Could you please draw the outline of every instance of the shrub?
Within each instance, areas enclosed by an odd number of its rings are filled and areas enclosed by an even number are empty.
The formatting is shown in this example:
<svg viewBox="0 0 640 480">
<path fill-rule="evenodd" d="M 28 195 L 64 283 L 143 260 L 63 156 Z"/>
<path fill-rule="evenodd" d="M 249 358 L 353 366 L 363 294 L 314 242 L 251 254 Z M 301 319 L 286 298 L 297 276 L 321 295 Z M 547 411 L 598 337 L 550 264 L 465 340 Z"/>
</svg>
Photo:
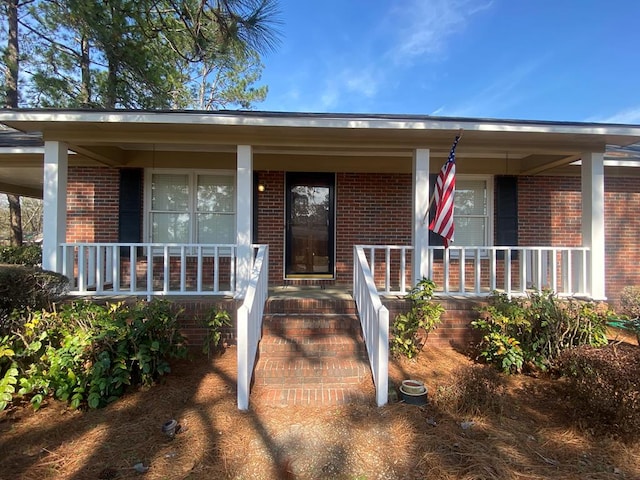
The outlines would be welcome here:
<svg viewBox="0 0 640 480">
<path fill-rule="evenodd" d="M 397 314 L 392 325 L 391 349 L 395 354 L 402 355 L 412 358 L 418 354 L 424 347 L 428 333 L 436 328 L 441 323 L 441 316 L 444 311 L 442 306 L 431 301 L 436 285 L 432 280 L 422 278 L 405 297 L 411 300 L 411 307 L 408 313 Z"/>
<path fill-rule="evenodd" d="M 622 289 L 620 301 L 621 307 L 621 313 L 628 316 L 632 318 L 640 318 L 640 287 L 636 286 L 627 286 Z"/>
<path fill-rule="evenodd" d="M 75 408 L 86 405 L 92 408 L 102 407 L 120 397 L 129 385 L 150 385 L 162 375 L 170 371 L 168 359 L 186 355 L 183 337 L 179 332 L 177 322 L 178 314 L 169 302 L 161 300 L 149 302 L 139 302 L 131 306 L 120 303 L 103 306 L 87 302 L 80 302 L 63 305 L 59 310 L 30 312 L 20 331 L 16 332 L 6 343 L 11 349 L 18 373 L 19 394 L 28 397 L 35 408 L 39 408 L 44 399 L 49 395 L 69 403 Z"/>
<path fill-rule="evenodd" d="M 14 310 L 22 312 L 28 309 L 33 310 L 49 308 L 67 292 L 68 279 L 61 274 L 32 267 L 13 265 L 1 265 L 0 270 L 0 336 L 11 334 L 12 329 L 16 328 L 16 322 L 20 324 L 20 316 L 11 316 Z"/>
<path fill-rule="evenodd" d="M 203 352 L 210 356 L 210 354 L 223 350 L 224 346 L 222 343 L 222 334 L 221 329 L 224 327 L 231 326 L 231 319 L 229 314 L 225 309 L 214 308 L 210 310 L 204 323 L 207 330 L 203 346 Z"/>
<path fill-rule="evenodd" d="M 14 264 L 30 266 L 38 266 L 42 264 L 42 249 L 40 245 L 34 244 L 26 244 L 28 245 L 16 246 L 8 246 L 0 247 L 0 264 Z"/>
<path fill-rule="evenodd" d="M 604 427 L 615 427 L 614 431 L 624 434 L 637 434 L 640 429 L 640 390 L 637 385 L 640 377 L 640 347 L 624 344 L 611 344 L 605 347 L 598 348 L 583 346 L 565 350 L 557 359 L 557 367 L 559 372 L 569 379 L 573 400 L 577 407 L 574 411 L 587 419 L 592 424 L 598 424 Z"/>
<path fill-rule="evenodd" d="M 495 294 L 490 297 L 489 304 L 480 309 L 480 318 L 472 322 L 472 326 L 483 332 L 483 338 L 479 345 L 480 355 L 489 362 L 496 364 L 505 372 L 519 372 L 525 364 L 538 368 L 547 369 L 558 355 L 567 348 L 580 345 L 602 346 L 607 343 L 606 333 L 608 320 L 611 314 L 606 305 L 572 299 L 559 299 L 550 291 L 532 293 L 526 298 L 509 298 L 503 294 Z"/>
</svg>

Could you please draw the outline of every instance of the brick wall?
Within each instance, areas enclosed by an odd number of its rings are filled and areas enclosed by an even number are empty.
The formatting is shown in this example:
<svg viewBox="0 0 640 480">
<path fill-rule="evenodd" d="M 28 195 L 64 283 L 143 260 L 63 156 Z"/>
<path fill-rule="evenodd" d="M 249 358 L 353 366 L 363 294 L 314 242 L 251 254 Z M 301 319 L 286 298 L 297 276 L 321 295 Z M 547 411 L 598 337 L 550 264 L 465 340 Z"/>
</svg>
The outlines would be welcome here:
<svg viewBox="0 0 640 480">
<path fill-rule="evenodd" d="M 70 167 L 68 171 L 67 206 L 67 242 L 117 242 L 118 236 L 119 173 L 117 169 L 94 167 Z"/>
</svg>

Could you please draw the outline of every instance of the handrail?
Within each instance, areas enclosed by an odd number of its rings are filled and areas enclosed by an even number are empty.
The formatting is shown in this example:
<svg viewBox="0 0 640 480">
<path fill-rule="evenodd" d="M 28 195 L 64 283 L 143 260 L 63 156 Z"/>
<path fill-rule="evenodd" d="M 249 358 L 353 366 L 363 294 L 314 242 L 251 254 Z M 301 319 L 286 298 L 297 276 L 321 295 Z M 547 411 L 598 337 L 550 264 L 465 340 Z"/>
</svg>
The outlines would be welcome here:
<svg viewBox="0 0 640 480">
<path fill-rule="evenodd" d="M 591 293 L 589 282 L 590 258 L 590 249 L 585 247 L 527 246 L 451 246 L 446 249 L 441 246 L 429 246 L 426 255 L 425 275 L 439 284 L 435 294 L 463 296 L 488 296 L 494 291 L 501 291 L 510 296 L 520 296 L 531 290 L 552 290 L 559 296 L 576 296 L 589 298 Z M 381 295 L 406 295 L 410 277 L 413 247 L 393 245 L 359 245 L 367 256 L 372 276 Z"/>
<path fill-rule="evenodd" d="M 389 310 L 383 306 L 377 291 L 363 248 L 359 246 L 354 246 L 354 264 L 353 287 L 354 297 L 357 307 L 364 336 L 373 377 L 376 388 L 376 400 L 378 406 L 384 406 L 388 401 L 388 373 L 389 351 Z"/>
<path fill-rule="evenodd" d="M 247 410 L 249 406 L 250 385 L 259 342 L 261 337 L 262 321 L 265 303 L 268 296 L 268 274 L 269 270 L 268 261 L 268 245 L 259 245 L 257 251 L 243 304 L 237 309 L 237 367 L 238 371 L 237 400 L 239 410 Z"/>
<path fill-rule="evenodd" d="M 62 274 L 70 279 L 70 295 L 145 295 L 149 296 L 164 295 L 234 295 L 236 285 L 236 267 L 237 247 L 233 244 L 120 243 L 63 243 L 59 245 L 62 262 Z"/>
</svg>

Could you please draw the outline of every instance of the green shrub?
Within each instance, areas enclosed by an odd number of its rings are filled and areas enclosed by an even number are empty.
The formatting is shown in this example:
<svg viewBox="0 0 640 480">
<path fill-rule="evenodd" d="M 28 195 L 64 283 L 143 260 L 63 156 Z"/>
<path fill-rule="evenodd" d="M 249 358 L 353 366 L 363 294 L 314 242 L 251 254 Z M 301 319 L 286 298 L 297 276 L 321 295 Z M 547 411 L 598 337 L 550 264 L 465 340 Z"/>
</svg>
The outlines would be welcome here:
<svg viewBox="0 0 640 480">
<path fill-rule="evenodd" d="M 0 265 L 0 336 L 9 335 L 21 320 L 19 315 L 11 315 L 14 310 L 21 312 L 27 310 L 48 309 L 66 293 L 68 285 L 68 279 L 62 275 L 54 272 L 42 270 L 38 268 L 15 265 Z"/>
<path fill-rule="evenodd" d="M 162 375 L 170 371 L 169 359 L 186 355 L 183 337 L 178 330 L 178 313 L 169 302 L 162 300 L 156 300 L 149 302 L 139 302 L 130 306 L 122 303 L 99 305 L 88 302 L 80 302 L 63 305 L 59 310 L 49 311 L 43 310 L 30 312 L 21 328 L 4 343 L 11 349 L 18 373 L 20 390 L 16 393 L 29 398 L 35 409 L 39 407 L 48 395 L 68 402 L 75 408 L 86 405 L 91 408 L 102 407 L 120 397 L 130 385 L 150 385 Z"/>
<path fill-rule="evenodd" d="M 580 345 L 602 346 L 607 343 L 606 333 L 608 320 L 611 314 L 606 305 L 572 299 L 558 299 L 552 292 L 545 291 L 532 293 L 526 298 L 509 298 L 503 294 L 495 294 L 490 297 L 488 305 L 480 308 L 480 318 L 472 322 L 472 326 L 484 334 L 479 346 L 480 355 L 489 362 L 497 365 L 505 372 L 519 372 L 526 365 L 546 370 L 558 355 L 567 348 Z"/>
<path fill-rule="evenodd" d="M 218 352 L 224 349 L 224 346 L 222 342 L 222 335 L 221 328 L 231 326 L 231 317 L 227 311 L 216 307 L 210 310 L 204 322 L 207 330 L 203 345 L 203 353 L 206 353 L 208 357 L 213 353 Z"/>
<path fill-rule="evenodd" d="M 14 264 L 30 266 L 38 266 L 42 264 L 42 249 L 40 245 L 34 244 L 26 244 L 28 245 L 16 246 L 6 246 L 0 247 L 0 264 Z"/>
<path fill-rule="evenodd" d="M 398 314 L 393 321 L 391 332 L 391 349 L 393 353 L 411 358 L 415 357 L 424 347 L 428 333 L 436 328 L 441 322 L 441 316 L 444 311 L 442 306 L 431 301 L 436 285 L 432 280 L 423 277 L 405 297 L 411 300 L 410 312 Z"/>
<path fill-rule="evenodd" d="M 637 385 L 640 377 L 640 347 L 626 344 L 610 344 L 605 347 L 598 348 L 584 346 L 568 349 L 561 353 L 557 360 L 558 371 L 568 378 L 571 389 L 572 401 L 576 404 L 575 413 L 588 420 L 591 425 L 596 424 L 606 428 L 608 432 L 639 435 L 640 429 L 640 390 Z"/>
</svg>

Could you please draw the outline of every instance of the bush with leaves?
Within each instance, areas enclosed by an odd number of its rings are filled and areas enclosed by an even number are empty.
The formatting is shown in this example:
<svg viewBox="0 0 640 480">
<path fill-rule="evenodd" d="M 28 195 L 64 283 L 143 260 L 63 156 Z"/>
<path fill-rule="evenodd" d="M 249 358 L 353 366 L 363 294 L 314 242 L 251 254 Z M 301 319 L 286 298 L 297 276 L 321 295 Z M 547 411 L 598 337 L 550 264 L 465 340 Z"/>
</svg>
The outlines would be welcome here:
<svg viewBox="0 0 640 480">
<path fill-rule="evenodd" d="M 395 318 L 391 330 L 391 349 L 393 353 L 411 358 L 415 357 L 424 347 L 428 333 L 435 329 L 441 322 L 441 316 L 445 309 L 439 304 L 433 302 L 432 298 L 436 285 L 432 280 L 423 277 L 410 291 L 406 296 L 411 302 L 410 310 L 406 313 L 400 313 Z"/>
<path fill-rule="evenodd" d="M 56 302 L 60 300 L 67 291 L 68 285 L 68 279 L 61 274 L 32 267 L 16 265 L 0 265 L 0 336 L 7 335 L 20 326 L 22 319 L 22 313 L 27 310 L 49 309 Z M 12 313 L 17 310 L 17 315 Z"/>
<path fill-rule="evenodd" d="M 592 425 L 603 427 L 607 434 L 614 433 L 637 436 L 640 431 L 640 390 L 637 385 L 640 377 L 640 349 L 636 346 L 622 343 L 618 345 L 613 343 L 601 348 L 586 346 L 569 349 L 560 354 L 556 361 L 557 370 L 568 379 L 570 388 L 569 392 L 576 406 L 575 413 L 586 420 Z"/>
<path fill-rule="evenodd" d="M 222 328 L 231 326 L 231 318 L 229 314 L 226 310 L 217 307 L 210 310 L 204 322 L 207 333 L 206 334 L 203 345 L 203 352 L 209 356 L 213 353 L 218 352 L 224 349 L 224 346 L 222 342 Z"/>
<path fill-rule="evenodd" d="M 184 340 L 178 329 L 178 313 L 169 301 L 155 300 L 150 302 L 139 302 L 130 306 L 123 303 L 100 305 L 88 302 L 65 304 L 59 310 L 31 312 L 20 330 L 3 340 L 3 344 L 13 352 L 14 364 L 18 371 L 19 395 L 29 398 L 34 407 L 39 408 L 48 394 L 69 403 L 74 408 L 86 405 L 91 408 L 102 407 L 120 397 L 129 385 L 150 385 L 162 375 L 170 371 L 169 359 L 186 355 Z"/>
<path fill-rule="evenodd" d="M 42 262 L 42 249 L 40 245 L 36 244 L 27 244 L 20 246 L 6 246 L 0 247 L 0 264 L 13 264 L 31 266 L 39 266 Z"/>
<path fill-rule="evenodd" d="M 602 346 L 607 343 L 607 322 L 612 313 L 605 304 L 569 299 L 560 299 L 548 291 L 530 293 L 527 297 L 510 298 L 504 294 L 494 294 L 489 299 L 489 304 L 479 309 L 480 318 L 472 322 L 472 326 L 484 334 L 479 346 L 480 356 L 489 362 L 495 364 L 505 372 L 515 373 L 521 371 L 524 365 L 547 370 L 556 357 L 567 348 L 580 345 Z"/>
<path fill-rule="evenodd" d="M 636 286 L 627 286 L 622 289 L 620 300 L 621 313 L 631 318 L 640 318 L 640 287 Z"/>
</svg>

